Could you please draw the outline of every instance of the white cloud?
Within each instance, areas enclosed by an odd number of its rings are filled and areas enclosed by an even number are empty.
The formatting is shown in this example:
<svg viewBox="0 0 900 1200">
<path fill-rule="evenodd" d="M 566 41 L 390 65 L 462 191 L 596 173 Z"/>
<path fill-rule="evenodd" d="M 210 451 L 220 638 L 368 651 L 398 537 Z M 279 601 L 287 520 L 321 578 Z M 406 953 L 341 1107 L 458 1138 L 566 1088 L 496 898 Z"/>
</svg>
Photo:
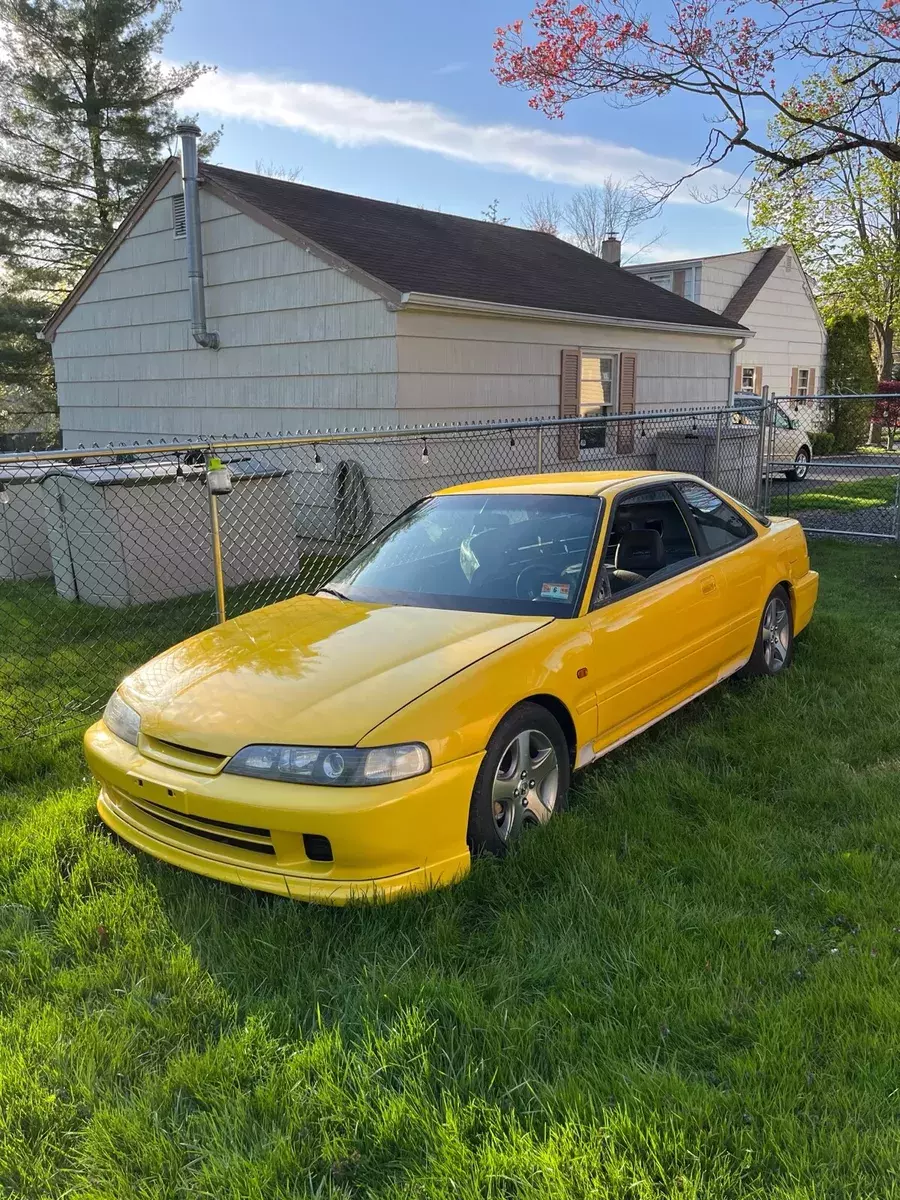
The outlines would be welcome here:
<svg viewBox="0 0 900 1200">
<path fill-rule="evenodd" d="M 221 71 L 201 76 L 184 98 L 185 107 L 224 117 L 292 128 L 348 147 L 387 145 L 408 147 L 491 168 L 498 168 L 549 182 L 579 186 L 599 182 L 608 175 L 625 181 L 640 176 L 673 182 L 688 170 L 686 163 L 591 137 L 568 135 L 507 124 L 470 124 L 428 102 L 380 99 L 349 89 L 328 84 L 271 79 L 256 74 Z M 727 187 L 734 179 L 723 170 L 711 170 L 703 175 L 703 187 Z M 686 186 L 673 197 L 676 202 L 695 203 Z"/>
<path fill-rule="evenodd" d="M 449 62 L 434 70 L 433 74 L 438 75 L 449 75 L 459 73 L 468 69 L 468 63 L 463 61 Z"/>
</svg>

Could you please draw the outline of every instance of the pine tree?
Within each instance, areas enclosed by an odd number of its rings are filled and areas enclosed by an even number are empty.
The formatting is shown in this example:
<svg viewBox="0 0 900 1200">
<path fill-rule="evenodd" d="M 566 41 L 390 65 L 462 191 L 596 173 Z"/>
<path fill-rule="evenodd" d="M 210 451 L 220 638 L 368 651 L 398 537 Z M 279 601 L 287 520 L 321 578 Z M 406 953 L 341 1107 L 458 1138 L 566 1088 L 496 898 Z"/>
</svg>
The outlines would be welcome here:
<svg viewBox="0 0 900 1200">
<path fill-rule="evenodd" d="M 19 404 L 28 404 L 47 407 L 53 391 L 47 349 L 35 340 L 42 322 L 112 235 L 121 220 L 171 149 L 177 98 L 207 69 L 194 62 L 172 68 L 161 66 L 159 54 L 181 0 L 0 0 L 0 37 L 5 45 L 0 65 L 0 408 L 8 408 L 9 389 L 15 389 Z"/>
</svg>

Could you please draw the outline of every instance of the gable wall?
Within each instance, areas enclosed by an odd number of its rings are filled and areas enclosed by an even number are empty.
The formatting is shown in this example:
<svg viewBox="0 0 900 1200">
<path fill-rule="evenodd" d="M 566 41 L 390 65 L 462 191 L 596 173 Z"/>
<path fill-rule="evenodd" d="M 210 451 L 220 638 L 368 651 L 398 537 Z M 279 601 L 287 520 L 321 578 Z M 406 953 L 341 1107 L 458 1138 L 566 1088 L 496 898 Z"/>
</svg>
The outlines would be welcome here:
<svg viewBox="0 0 900 1200">
<path fill-rule="evenodd" d="M 722 313 L 738 289 L 762 256 L 762 251 L 755 251 L 709 258 L 700 261 L 700 289 L 698 303 L 717 313 Z"/>
<path fill-rule="evenodd" d="M 191 339 L 185 240 L 173 238 L 171 197 L 180 193 L 180 179 L 173 178 L 59 326 L 53 346 L 64 446 L 152 439 L 389 424 L 396 420 L 396 316 L 374 292 L 200 189 L 208 324 L 221 335 L 219 351 L 199 349 Z"/>
<path fill-rule="evenodd" d="M 826 344 L 826 336 L 802 272 L 793 254 L 789 253 L 781 261 L 743 317 L 741 322 L 754 330 L 756 336 L 738 353 L 736 361 L 741 365 L 754 365 L 760 368 L 762 386 L 768 385 L 770 394 L 785 395 L 790 393 L 793 368 L 810 368 L 816 371 L 815 391 L 824 390 L 823 376 Z"/>
</svg>

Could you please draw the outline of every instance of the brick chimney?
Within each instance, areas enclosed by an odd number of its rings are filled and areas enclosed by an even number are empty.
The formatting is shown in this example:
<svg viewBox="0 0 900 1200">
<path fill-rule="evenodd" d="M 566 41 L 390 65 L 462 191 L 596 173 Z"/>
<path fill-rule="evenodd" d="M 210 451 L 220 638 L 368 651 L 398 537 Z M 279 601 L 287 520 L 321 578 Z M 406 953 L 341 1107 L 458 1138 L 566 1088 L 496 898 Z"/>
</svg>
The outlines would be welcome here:
<svg viewBox="0 0 900 1200">
<path fill-rule="evenodd" d="M 617 266 L 621 264 L 621 255 L 622 245 L 620 240 L 614 232 L 609 232 L 602 243 L 601 250 L 601 257 L 603 261 Z"/>
</svg>

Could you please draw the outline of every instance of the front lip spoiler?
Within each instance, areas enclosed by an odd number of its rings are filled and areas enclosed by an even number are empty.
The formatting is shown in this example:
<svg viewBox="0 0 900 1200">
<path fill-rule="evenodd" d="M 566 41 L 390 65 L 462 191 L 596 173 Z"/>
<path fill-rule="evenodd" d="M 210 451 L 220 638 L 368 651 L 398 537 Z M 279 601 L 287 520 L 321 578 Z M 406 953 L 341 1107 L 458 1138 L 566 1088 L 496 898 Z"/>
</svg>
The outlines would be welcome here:
<svg viewBox="0 0 900 1200">
<path fill-rule="evenodd" d="M 239 866 L 195 849 L 189 850 L 162 835 L 149 832 L 128 819 L 106 787 L 102 785 L 97 803 L 98 812 L 104 823 L 125 841 L 153 857 L 179 868 L 224 882 L 280 895 L 290 899 L 339 906 L 355 901 L 391 900 L 458 881 L 469 872 L 471 859 L 468 849 L 449 859 L 390 876 L 347 880 L 315 877 L 281 870 L 271 871 L 243 864 Z"/>
</svg>

